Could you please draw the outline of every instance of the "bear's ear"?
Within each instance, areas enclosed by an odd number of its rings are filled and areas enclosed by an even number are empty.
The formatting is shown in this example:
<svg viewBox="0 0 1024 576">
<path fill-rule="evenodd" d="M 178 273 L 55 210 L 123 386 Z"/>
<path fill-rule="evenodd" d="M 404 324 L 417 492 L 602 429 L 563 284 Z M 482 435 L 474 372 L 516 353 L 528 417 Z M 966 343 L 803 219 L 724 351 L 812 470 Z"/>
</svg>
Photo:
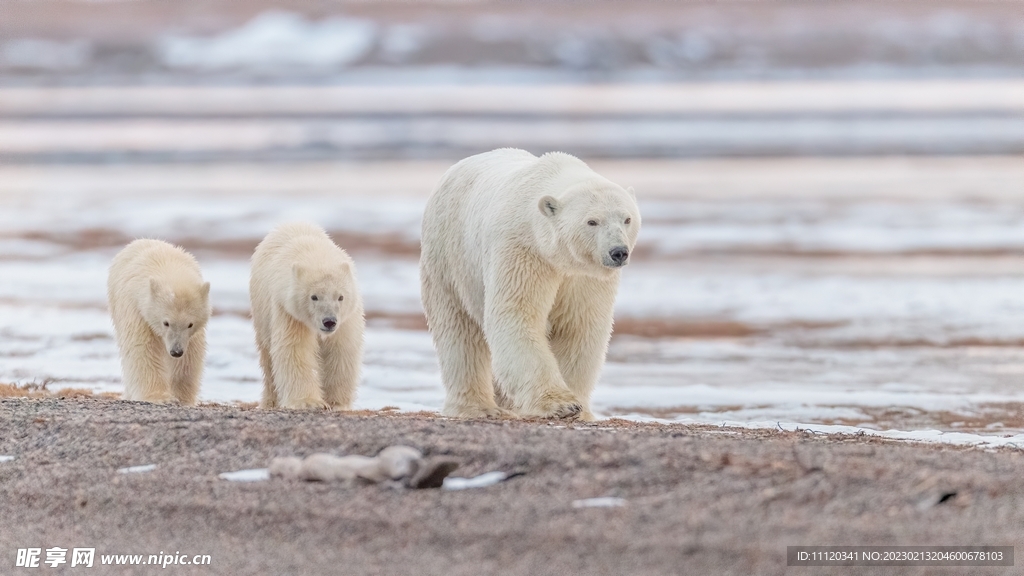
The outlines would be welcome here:
<svg viewBox="0 0 1024 576">
<path fill-rule="evenodd" d="M 201 292 L 201 297 L 205 299 L 208 298 L 210 290 L 210 282 L 206 282 L 202 285 L 201 289 L 200 294 Z"/>
<path fill-rule="evenodd" d="M 297 280 L 301 280 L 304 273 L 304 269 L 297 263 L 292 265 L 292 271 L 293 277 Z"/>
<path fill-rule="evenodd" d="M 559 200 L 549 195 L 541 198 L 538 203 L 538 207 L 542 214 L 548 217 L 554 217 L 561 208 L 561 204 Z"/>
<path fill-rule="evenodd" d="M 156 300 L 162 299 L 166 294 L 166 292 L 157 279 L 153 277 L 149 277 L 149 285 L 151 297 Z"/>
<path fill-rule="evenodd" d="M 634 189 L 631 185 L 630 187 L 627 188 L 627 191 L 634 200 L 636 200 L 636 197 Z"/>
</svg>

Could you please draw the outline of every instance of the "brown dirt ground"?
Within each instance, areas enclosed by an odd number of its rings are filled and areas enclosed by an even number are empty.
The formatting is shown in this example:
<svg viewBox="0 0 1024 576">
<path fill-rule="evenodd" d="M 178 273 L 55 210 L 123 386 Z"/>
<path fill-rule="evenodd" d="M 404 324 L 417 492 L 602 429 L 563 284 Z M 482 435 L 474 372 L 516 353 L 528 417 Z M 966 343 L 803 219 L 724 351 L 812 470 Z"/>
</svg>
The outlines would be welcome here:
<svg viewBox="0 0 1024 576">
<path fill-rule="evenodd" d="M 94 547 L 101 554 L 211 554 L 210 567 L 173 566 L 169 574 L 1016 574 L 1015 568 L 785 568 L 786 545 L 1014 545 L 1024 529 L 1024 507 L 1019 506 L 1024 456 L 1019 450 L 986 450 L 894 442 L 867 437 L 606 421 L 592 425 L 517 421 L 454 421 L 429 414 L 285 412 L 226 406 L 176 407 L 90 398 L 0 398 L 0 454 L 16 456 L 0 468 L 0 573 L 13 573 L 17 547 Z M 496 470 L 523 474 L 496 486 L 459 492 L 398 490 L 380 486 L 306 483 L 276 479 L 251 484 L 218 480 L 218 473 L 266 466 L 272 457 L 319 452 L 371 455 L 396 442 L 461 460 L 460 477 Z M 574 499 L 615 495 L 628 501 L 622 508 L 573 509 Z M 153 574 L 161 568 L 98 566 L 89 574 Z M 118 467 L 157 464 L 150 473 L 118 474 Z"/>
</svg>

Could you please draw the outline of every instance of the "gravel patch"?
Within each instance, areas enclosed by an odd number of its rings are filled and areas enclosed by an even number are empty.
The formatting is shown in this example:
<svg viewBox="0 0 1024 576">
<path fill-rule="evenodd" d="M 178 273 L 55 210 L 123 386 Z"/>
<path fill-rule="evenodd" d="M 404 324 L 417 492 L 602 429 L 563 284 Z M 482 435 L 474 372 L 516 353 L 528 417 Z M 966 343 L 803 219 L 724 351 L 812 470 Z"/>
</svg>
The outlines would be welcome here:
<svg viewBox="0 0 1024 576">
<path fill-rule="evenodd" d="M 0 566 L 14 567 L 17 548 L 96 547 L 96 574 L 152 574 L 156 566 L 99 566 L 102 554 L 210 554 L 210 566 L 172 566 L 173 574 L 786 574 L 786 545 L 1013 545 L 1024 522 L 1024 509 L 1017 505 L 1024 457 L 1017 449 L 986 450 L 888 441 L 867 437 L 734 429 L 605 421 L 593 425 L 518 421 L 455 421 L 427 414 L 295 412 L 264 411 L 227 406 L 176 407 L 102 399 L 22 399 L 0 399 L 0 454 L 16 456 L 0 469 Z M 416 447 L 428 458 L 451 458 L 462 464 L 452 475 L 469 478 L 500 470 L 510 477 L 501 483 L 469 490 L 405 489 L 399 483 L 307 482 L 274 477 L 258 482 L 226 482 L 220 473 L 266 468 L 274 457 L 304 457 L 315 453 L 373 455 L 394 444 Z M 847 568 L 843 574 L 964 574 L 964 568 Z M 1014 568 L 970 568 L 970 574 L 1011 574 Z M 157 466 L 147 473 L 123 474 L 118 470 L 146 463 Z"/>
</svg>

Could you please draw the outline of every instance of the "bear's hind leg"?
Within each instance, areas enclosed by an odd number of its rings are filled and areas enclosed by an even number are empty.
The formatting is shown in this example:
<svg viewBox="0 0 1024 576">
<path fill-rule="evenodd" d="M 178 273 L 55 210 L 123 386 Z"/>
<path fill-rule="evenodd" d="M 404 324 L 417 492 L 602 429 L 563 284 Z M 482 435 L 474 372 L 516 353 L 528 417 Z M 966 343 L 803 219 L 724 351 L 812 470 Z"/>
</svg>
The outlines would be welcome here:
<svg viewBox="0 0 1024 576">
<path fill-rule="evenodd" d="M 271 344 L 272 376 L 280 406 L 287 409 L 325 408 L 327 404 L 323 401 L 318 370 L 318 346 L 317 337 L 310 328 L 295 319 L 282 310 L 276 310 L 275 314 Z"/>
<path fill-rule="evenodd" d="M 323 395 L 328 406 L 337 410 L 350 410 L 354 401 L 359 380 L 362 358 L 364 323 L 363 316 L 359 315 L 350 319 L 340 326 L 335 334 L 321 341 L 320 346 L 320 366 L 323 383 Z"/>
<path fill-rule="evenodd" d="M 204 367 L 206 350 L 205 329 L 194 334 L 189 340 L 185 354 L 180 358 L 171 360 L 171 392 L 181 405 L 195 405 L 199 391 L 201 379 Z"/>
<path fill-rule="evenodd" d="M 260 358 L 260 363 L 263 375 L 263 389 L 260 407 L 266 409 L 272 409 L 278 406 L 277 394 L 273 379 L 272 365 L 270 352 L 267 346 L 258 341 L 257 346 Z"/>
<path fill-rule="evenodd" d="M 490 353 L 482 331 L 453 295 L 429 282 L 425 273 L 423 287 L 423 301 L 429 327 L 437 353 L 446 394 L 442 413 L 447 416 L 473 418 L 510 416 L 509 412 L 500 408 L 496 404 L 492 378 Z"/>
</svg>

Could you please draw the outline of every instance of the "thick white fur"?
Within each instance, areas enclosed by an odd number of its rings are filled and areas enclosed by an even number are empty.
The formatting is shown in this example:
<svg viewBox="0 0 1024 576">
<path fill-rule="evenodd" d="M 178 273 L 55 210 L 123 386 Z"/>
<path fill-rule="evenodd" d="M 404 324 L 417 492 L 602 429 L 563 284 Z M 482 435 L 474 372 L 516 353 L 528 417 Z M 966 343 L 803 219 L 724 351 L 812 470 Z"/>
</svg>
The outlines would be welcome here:
<svg viewBox="0 0 1024 576">
<path fill-rule="evenodd" d="M 176 401 L 186 405 L 196 404 L 206 353 L 205 330 L 211 311 L 209 301 L 209 283 L 203 281 L 199 266 L 194 257 L 180 248 L 159 240 L 141 239 L 129 243 L 114 259 L 108 275 L 108 300 L 120 352 L 123 376 L 124 399 L 154 402 Z M 179 358 L 172 357 L 171 352 L 184 352 Z"/>
<path fill-rule="evenodd" d="M 423 305 L 438 355 L 446 394 L 443 414 L 464 417 L 496 416 L 511 411 L 522 416 L 594 419 L 589 407 L 591 394 L 603 364 L 612 328 L 613 309 L 621 268 L 610 266 L 608 250 L 619 245 L 632 251 L 641 224 L 633 193 L 598 175 L 579 159 L 563 153 L 550 153 L 538 158 L 523 150 L 501 149 L 463 159 L 447 171 L 427 202 L 422 231 L 421 276 Z"/>
<path fill-rule="evenodd" d="M 365 323 L 363 305 L 357 285 L 353 260 L 319 227 L 311 224 L 296 223 L 283 225 L 270 232 L 257 247 L 252 258 L 250 293 L 257 346 L 264 377 L 264 389 L 261 405 L 265 408 L 281 407 L 295 409 L 319 407 L 349 410 L 354 400 L 360 374 Z M 325 332 L 323 322 L 327 318 L 335 318 L 337 325 L 333 332 Z"/>
</svg>

